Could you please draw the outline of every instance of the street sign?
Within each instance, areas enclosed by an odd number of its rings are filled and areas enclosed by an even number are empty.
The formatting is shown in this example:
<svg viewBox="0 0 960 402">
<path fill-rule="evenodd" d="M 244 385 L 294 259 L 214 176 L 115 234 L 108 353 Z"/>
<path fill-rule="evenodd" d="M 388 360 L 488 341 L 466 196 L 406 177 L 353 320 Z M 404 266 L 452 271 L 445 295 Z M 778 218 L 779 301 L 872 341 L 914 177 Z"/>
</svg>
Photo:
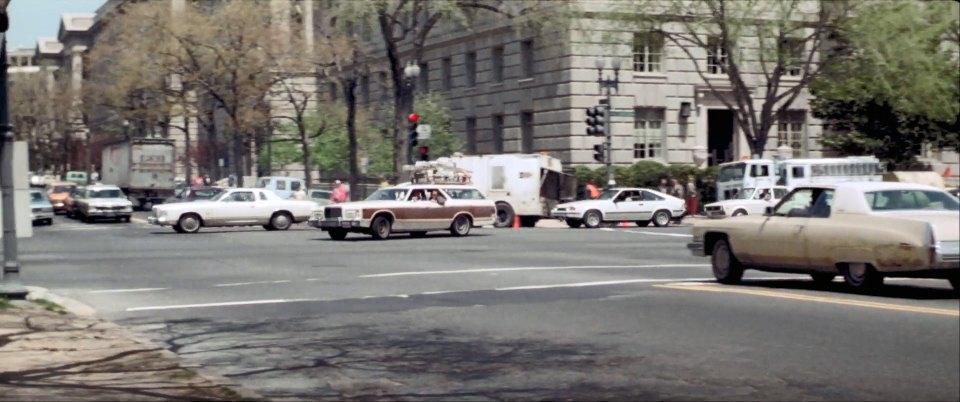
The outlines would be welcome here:
<svg viewBox="0 0 960 402">
<path fill-rule="evenodd" d="M 611 117 L 633 117 L 634 115 L 634 111 L 630 110 L 611 110 L 610 113 Z"/>
<path fill-rule="evenodd" d="M 417 128 L 417 133 L 419 137 L 419 139 L 427 139 L 431 138 L 432 130 L 430 125 L 424 124 L 420 124 Z"/>
</svg>

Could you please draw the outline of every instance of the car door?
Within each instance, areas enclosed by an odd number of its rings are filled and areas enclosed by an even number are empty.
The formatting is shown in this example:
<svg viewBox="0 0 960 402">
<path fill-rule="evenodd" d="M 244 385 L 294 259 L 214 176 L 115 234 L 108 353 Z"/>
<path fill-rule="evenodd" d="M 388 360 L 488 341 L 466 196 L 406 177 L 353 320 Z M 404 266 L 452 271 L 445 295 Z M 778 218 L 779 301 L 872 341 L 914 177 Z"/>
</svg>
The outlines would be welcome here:
<svg viewBox="0 0 960 402">
<path fill-rule="evenodd" d="M 823 271 L 834 272 L 836 268 L 830 254 L 830 250 L 837 242 L 838 226 L 835 220 L 831 219 L 834 202 L 834 191 L 830 189 L 824 189 L 818 195 L 812 207 L 807 226 L 803 232 L 803 239 L 806 258 L 806 264 L 810 269 Z"/>
<path fill-rule="evenodd" d="M 254 191 L 255 200 L 253 209 L 250 218 L 257 221 L 258 224 L 267 224 L 272 216 L 273 212 L 277 209 L 277 203 L 270 200 L 265 191 Z"/>
<path fill-rule="evenodd" d="M 253 191 L 235 191 L 230 194 L 223 210 L 225 218 L 224 220 L 226 224 L 235 225 L 252 224 L 257 222 L 255 207 L 256 209 L 255 197 Z"/>
<path fill-rule="evenodd" d="M 606 212 L 606 220 L 611 221 L 633 221 L 638 219 L 637 217 L 641 214 L 641 210 L 643 201 L 639 191 L 635 190 L 622 190 L 617 196 L 613 198 L 613 203 L 611 209 Z"/>
<path fill-rule="evenodd" d="M 806 229 L 810 219 L 810 215 L 813 204 L 822 189 L 812 188 L 798 188 L 789 194 L 774 208 L 773 215 L 767 217 L 757 226 L 749 226 L 744 228 L 740 235 L 741 241 L 734 240 L 733 248 L 736 254 L 738 250 L 746 255 L 743 257 L 753 265 L 786 268 L 798 268 L 807 266 L 806 248 Z"/>
<path fill-rule="evenodd" d="M 660 209 L 664 209 L 672 211 L 673 209 L 667 203 L 666 199 L 652 192 L 641 189 L 640 193 L 643 201 L 640 204 L 640 210 L 636 220 L 644 221 L 651 220 L 655 212 Z"/>
</svg>

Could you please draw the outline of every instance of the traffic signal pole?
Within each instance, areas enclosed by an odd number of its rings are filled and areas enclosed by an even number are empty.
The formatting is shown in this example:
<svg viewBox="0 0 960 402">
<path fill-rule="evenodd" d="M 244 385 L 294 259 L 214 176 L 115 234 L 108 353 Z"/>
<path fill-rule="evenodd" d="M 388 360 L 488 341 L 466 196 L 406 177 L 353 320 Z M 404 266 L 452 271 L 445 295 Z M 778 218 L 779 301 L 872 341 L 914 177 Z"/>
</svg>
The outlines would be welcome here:
<svg viewBox="0 0 960 402">
<path fill-rule="evenodd" d="M 607 111 L 605 114 L 605 124 L 606 128 L 605 133 L 606 134 L 605 139 L 605 160 L 607 171 L 607 186 L 612 187 L 616 186 L 612 164 L 613 163 L 612 158 L 612 113 L 611 92 L 611 88 L 607 87 L 606 97 Z"/>
<path fill-rule="evenodd" d="M 0 191 L 2 195 L 3 251 L 3 271 L 0 275 L 0 297 L 11 299 L 25 299 L 28 292 L 20 281 L 20 265 L 18 259 L 18 245 L 16 229 L 14 194 L 14 149 L 14 135 L 9 122 L 7 90 L 7 70 L 6 33 L 9 26 L 9 20 L 5 9 L 0 9 Z M 26 172 L 17 172 L 21 174 Z"/>
</svg>

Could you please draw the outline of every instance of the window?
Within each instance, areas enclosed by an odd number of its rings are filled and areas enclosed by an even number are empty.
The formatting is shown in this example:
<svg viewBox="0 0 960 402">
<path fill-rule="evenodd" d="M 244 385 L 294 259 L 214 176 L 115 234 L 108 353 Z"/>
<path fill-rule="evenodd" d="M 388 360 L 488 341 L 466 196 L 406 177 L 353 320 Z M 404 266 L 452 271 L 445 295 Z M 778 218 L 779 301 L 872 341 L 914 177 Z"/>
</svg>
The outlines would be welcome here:
<svg viewBox="0 0 960 402">
<path fill-rule="evenodd" d="M 430 91 L 429 85 L 430 81 L 429 76 L 429 64 L 426 62 L 419 64 L 420 69 L 419 80 L 419 92 L 426 93 Z"/>
<path fill-rule="evenodd" d="M 534 126 L 534 120 L 533 112 L 527 111 L 521 113 L 521 153 L 532 153 L 534 146 L 534 138 L 533 134 Z"/>
<path fill-rule="evenodd" d="M 795 166 L 797 167 L 792 167 L 792 177 L 795 178 L 803 178 L 805 173 L 804 172 L 804 168 L 801 166 Z"/>
<path fill-rule="evenodd" d="M 635 33 L 633 43 L 633 70 L 639 72 L 660 72 L 663 48 L 663 38 L 661 34 L 652 32 Z"/>
<path fill-rule="evenodd" d="M 362 101 L 365 105 L 370 102 L 370 94 L 369 75 L 362 75 L 360 81 Z"/>
<path fill-rule="evenodd" d="M 470 52 L 465 55 L 465 61 L 464 68 L 465 66 L 466 84 L 468 87 L 472 87 L 476 86 L 476 52 Z"/>
<path fill-rule="evenodd" d="M 443 90 L 449 90 L 453 88 L 452 81 L 452 62 L 450 58 L 443 58 L 442 61 L 442 86 Z"/>
<path fill-rule="evenodd" d="M 639 191 L 635 190 L 625 190 L 616 195 L 615 201 L 621 202 L 628 201 L 643 201 L 642 197 Z"/>
<path fill-rule="evenodd" d="M 258 192 L 260 200 L 265 201 L 267 201 L 268 200 L 266 194 L 263 192 Z"/>
<path fill-rule="evenodd" d="M 803 39 L 791 38 L 785 38 L 780 44 L 780 52 L 784 60 L 784 65 L 786 75 L 791 76 L 799 76 L 803 65 L 804 43 Z"/>
<path fill-rule="evenodd" d="M 777 137 L 778 138 L 777 145 L 779 147 L 785 145 L 790 146 L 793 150 L 793 157 L 801 157 L 804 151 L 804 145 L 805 141 L 804 134 L 804 130 L 805 112 L 801 111 L 788 111 L 780 114 L 779 119 Z"/>
<path fill-rule="evenodd" d="M 468 117 L 465 121 L 466 149 L 467 154 L 477 154 L 476 122 L 476 117 Z"/>
<path fill-rule="evenodd" d="M 773 189 L 774 193 L 774 199 L 781 199 L 786 195 L 787 189 L 783 188 L 775 188 Z"/>
<path fill-rule="evenodd" d="M 913 190 L 885 190 L 865 193 L 866 200 L 871 209 L 875 211 L 892 210 L 937 210 L 956 211 L 960 210 L 960 204 L 957 200 L 949 194 L 941 191 Z"/>
<path fill-rule="evenodd" d="M 721 40 L 717 37 L 709 37 L 707 43 L 708 47 L 707 52 L 707 72 L 710 74 L 724 74 L 726 71 L 726 65 L 728 61 L 728 55 L 725 48 L 724 48 Z"/>
<path fill-rule="evenodd" d="M 504 61 L 504 48 L 501 46 L 492 48 L 491 58 L 492 66 L 492 80 L 495 82 L 499 82 L 503 81 Z"/>
<path fill-rule="evenodd" d="M 769 176 L 769 167 L 765 165 L 751 165 L 750 177 L 765 177 Z"/>
<path fill-rule="evenodd" d="M 287 188 L 287 182 L 283 180 L 277 180 L 276 183 L 276 189 L 279 190 L 286 190 Z"/>
<path fill-rule="evenodd" d="M 464 200 L 480 200 L 484 199 L 483 195 L 479 191 L 475 189 L 449 189 L 449 188 L 444 191 L 450 196 L 451 199 Z"/>
<path fill-rule="evenodd" d="M 662 201 L 666 199 L 652 192 L 648 191 L 641 191 L 642 196 L 644 201 Z"/>
<path fill-rule="evenodd" d="M 809 216 L 809 210 L 817 196 L 822 189 L 803 188 L 798 189 L 786 196 L 786 197 L 777 208 L 775 212 L 775 216 Z"/>
<path fill-rule="evenodd" d="M 224 201 L 233 202 L 254 202 L 255 198 L 252 192 L 234 192 L 225 197 Z"/>
<path fill-rule="evenodd" d="M 492 115 L 492 140 L 493 152 L 491 153 L 498 154 L 502 154 L 504 149 L 504 138 L 503 133 L 504 129 L 503 125 L 504 123 L 504 119 L 503 115 Z"/>
<path fill-rule="evenodd" d="M 534 69 L 534 41 L 530 39 L 521 42 L 521 50 L 522 76 L 525 78 L 529 78 L 533 77 L 535 72 Z"/>
<path fill-rule="evenodd" d="M 634 152 L 634 159 L 653 159 L 651 158 L 663 159 L 664 128 L 663 124 L 664 116 L 664 110 L 653 108 L 638 108 L 635 112 L 635 129 Z"/>
</svg>

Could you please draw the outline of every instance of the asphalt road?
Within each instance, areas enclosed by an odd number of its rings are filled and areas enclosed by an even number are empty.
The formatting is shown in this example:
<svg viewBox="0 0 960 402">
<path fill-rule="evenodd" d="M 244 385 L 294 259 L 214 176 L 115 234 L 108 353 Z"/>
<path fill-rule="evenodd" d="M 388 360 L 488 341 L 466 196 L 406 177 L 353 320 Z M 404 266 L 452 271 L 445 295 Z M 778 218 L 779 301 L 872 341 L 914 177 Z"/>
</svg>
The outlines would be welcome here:
<svg viewBox="0 0 960 402">
<path fill-rule="evenodd" d="M 889 280 L 886 290 L 870 296 L 849 293 L 839 281 L 821 288 L 804 276 L 748 272 L 743 286 L 722 286 L 712 282 L 707 259 L 691 257 L 684 247 L 690 228 L 614 228 L 602 230 L 554 228 L 479 230 L 462 239 L 440 234 L 421 239 L 400 235 L 385 242 L 352 235 L 344 242 L 331 241 L 323 232 L 302 225 L 285 232 L 266 232 L 260 228 L 203 230 L 197 235 L 182 235 L 138 222 L 85 224 L 58 217 L 53 227 L 35 227 L 35 237 L 21 242 L 23 281 L 87 303 L 105 317 L 148 334 L 180 354 L 272 399 L 494 400 L 960 400 L 960 302 L 945 280 Z"/>
</svg>

